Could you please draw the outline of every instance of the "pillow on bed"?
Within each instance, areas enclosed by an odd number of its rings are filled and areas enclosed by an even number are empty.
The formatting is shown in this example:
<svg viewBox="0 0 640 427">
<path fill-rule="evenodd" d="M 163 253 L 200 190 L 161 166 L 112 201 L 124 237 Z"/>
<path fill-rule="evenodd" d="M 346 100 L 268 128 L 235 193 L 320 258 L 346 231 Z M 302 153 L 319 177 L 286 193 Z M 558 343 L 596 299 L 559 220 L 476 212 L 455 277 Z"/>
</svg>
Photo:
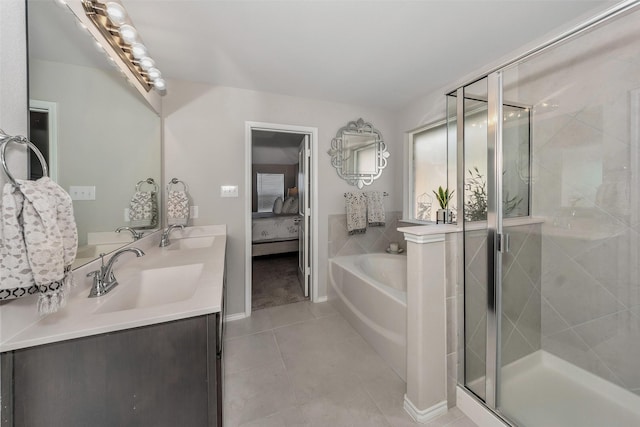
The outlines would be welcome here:
<svg viewBox="0 0 640 427">
<path fill-rule="evenodd" d="M 298 201 L 296 197 L 287 197 L 284 202 L 282 208 L 282 213 L 285 214 L 294 214 L 298 212 Z"/>
<path fill-rule="evenodd" d="M 275 214 L 281 214 L 283 209 L 283 201 L 281 197 L 279 197 L 275 200 L 272 211 Z"/>
</svg>

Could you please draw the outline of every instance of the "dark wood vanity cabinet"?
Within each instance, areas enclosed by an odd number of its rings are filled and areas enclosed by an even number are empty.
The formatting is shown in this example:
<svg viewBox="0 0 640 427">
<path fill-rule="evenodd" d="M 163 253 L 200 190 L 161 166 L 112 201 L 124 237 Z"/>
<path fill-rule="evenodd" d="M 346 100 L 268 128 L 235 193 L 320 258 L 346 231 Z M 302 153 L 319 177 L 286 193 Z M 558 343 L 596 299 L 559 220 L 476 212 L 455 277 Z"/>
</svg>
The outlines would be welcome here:
<svg viewBox="0 0 640 427">
<path fill-rule="evenodd" d="M 12 351 L 2 354 L 2 427 L 103 427 L 220 426 L 218 386 L 221 365 L 215 358 L 222 355 L 216 348 L 217 328 L 220 314 L 207 315 Z"/>
</svg>

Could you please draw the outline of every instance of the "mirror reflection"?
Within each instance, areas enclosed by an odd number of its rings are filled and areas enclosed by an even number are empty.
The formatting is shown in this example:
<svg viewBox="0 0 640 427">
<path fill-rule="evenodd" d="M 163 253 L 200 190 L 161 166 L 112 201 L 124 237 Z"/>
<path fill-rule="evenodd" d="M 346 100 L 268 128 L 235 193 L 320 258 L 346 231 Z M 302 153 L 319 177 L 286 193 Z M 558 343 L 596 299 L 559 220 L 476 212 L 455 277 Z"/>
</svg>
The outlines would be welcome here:
<svg viewBox="0 0 640 427">
<path fill-rule="evenodd" d="M 365 185 L 369 185 L 381 175 L 382 171 L 386 166 L 389 155 L 381 134 L 372 124 L 360 119 L 356 121 L 352 121 L 338 131 L 331 144 L 331 149 L 327 152 L 331 157 L 331 161 L 339 176 L 350 184 L 361 188 Z"/>
<path fill-rule="evenodd" d="M 68 8 L 51 1 L 28 0 L 29 93 L 31 116 L 30 138 L 39 141 L 41 149 L 47 155 L 51 177 L 72 195 L 79 238 L 78 258 L 74 267 L 92 260 L 102 252 L 110 252 L 132 240 L 131 234 L 113 232 L 118 227 L 135 225 L 130 221 L 129 208 L 138 183 L 149 178 L 160 184 L 161 158 L 160 119 L 156 113 L 99 48 L 91 35 L 81 29 L 75 16 Z M 34 166 L 32 178 L 37 178 L 38 170 Z"/>
</svg>

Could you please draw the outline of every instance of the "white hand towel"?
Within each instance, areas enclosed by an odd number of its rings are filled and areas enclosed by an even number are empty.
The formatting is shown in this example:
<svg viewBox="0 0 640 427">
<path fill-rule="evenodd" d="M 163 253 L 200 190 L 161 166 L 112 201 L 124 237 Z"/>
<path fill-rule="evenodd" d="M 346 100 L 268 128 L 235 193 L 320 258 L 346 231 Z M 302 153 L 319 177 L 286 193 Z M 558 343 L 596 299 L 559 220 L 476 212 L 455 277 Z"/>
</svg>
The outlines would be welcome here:
<svg viewBox="0 0 640 427">
<path fill-rule="evenodd" d="M 77 245 L 77 230 L 74 218 L 71 198 L 64 190 L 46 176 L 36 181 L 28 181 L 18 180 L 19 187 L 15 191 L 5 188 L 3 194 L 3 214 L 9 212 L 7 216 L 3 216 L 3 247 L 7 237 L 12 249 L 21 246 L 29 265 L 24 265 L 24 258 L 21 254 L 17 263 L 8 267 L 15 272 L 9 275 L 13 277 L 20 276 L 20 282 L 16 286 L 26 291 L 21 295 L 15 289 L 11 291 L 15 297 L 35 293 L 31 288 L 35 285 L 40 293 L 38 308 L 41 314 L 55 312 L 66 303 L 65 294 L 72 277 L 70 270 L 76 255 Z M 17 229 L 21 231 L 19 235 L 15 233 L 16 227 L 17 220 Z M 7 267 L 3 255 L 3 267 Z M 3 279 L 2 288 L 6 286 Z M 6 195 L 11 194 L 11 199 Z"/>
<path fill-rule="evenodd" d="M 384 194 L 379 191 L 374 191 L 365 193 L 367 200 L 367 221 L 369 226 L 385 226 L 386 221 L 384 208 L 383 203 Z"/>
<path fill-rule="evenodd" d="M 129 212 L 130 226 L 133 227 L 149 227 L 153 224 L 154 210 L 154 199 L 153 195 L 156 193 L 145 191 L 136 191 L 132 197 L 130 204 Z"/>
<path fill-rule="evenodd" d="M 172 190 L 168 192 L 167 203 L 167 216 L 168 225 L 182 225 L 186 226 L 189 218 L 189 198 L 185 190 Z"/>
<path fill-rule="evenodd" d="M 350 235 L 365 233 L 366 231 L 366 196 L 362 193 L 357 193 L 349 192 L 345 194 L 345 198 L 347 218 L 347 230 Z"/>
</svg>

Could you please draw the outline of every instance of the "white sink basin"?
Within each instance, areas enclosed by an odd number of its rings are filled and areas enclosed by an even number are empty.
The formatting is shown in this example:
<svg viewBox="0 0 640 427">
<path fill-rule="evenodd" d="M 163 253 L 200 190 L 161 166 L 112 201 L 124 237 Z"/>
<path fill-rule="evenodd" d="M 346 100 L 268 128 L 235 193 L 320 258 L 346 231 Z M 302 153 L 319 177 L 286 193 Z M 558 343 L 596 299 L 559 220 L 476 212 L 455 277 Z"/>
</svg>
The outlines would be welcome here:
<svg viewBox="0 0 640 427">
<path fill-rule="evenodd" d="M 143 269 L 124 280 L 119 280 L 119 284 L 115 289 L 105 296 L 106 302 L 98 307 L 95 313 L 106 313 L 139 308 L 145 308 L 183 301 L 192 297 L 199 283 L 199 279 L 203 269 L 203 264 L 188 264 L 161 268 Z M 116 279 L 118 275 L 116 270 Z"/>
<path fill-rule="evenodd" d="M 172 239 L 170 245 L 166 247 L 169 250 L 200 249 L 207 248 L 212 246 L 215 240 L 215 236 L 205 236 L 201 237 L 184 238 L 176 239 Z"/>
</svg>

